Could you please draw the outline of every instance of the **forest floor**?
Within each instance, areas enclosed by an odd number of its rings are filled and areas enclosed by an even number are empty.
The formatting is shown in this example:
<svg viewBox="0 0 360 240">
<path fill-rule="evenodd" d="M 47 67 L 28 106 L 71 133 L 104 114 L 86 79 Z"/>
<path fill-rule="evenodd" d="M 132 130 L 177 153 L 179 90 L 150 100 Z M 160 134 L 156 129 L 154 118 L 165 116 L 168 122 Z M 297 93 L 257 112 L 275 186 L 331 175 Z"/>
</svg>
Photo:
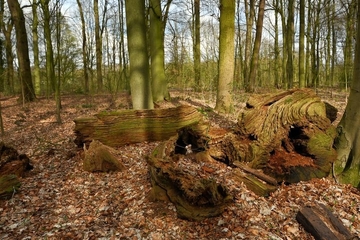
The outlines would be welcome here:
<svg viewBox="0 0 360 240">
<path fill-rule="evenodd" d="M 0 200 L 0 239 L 179 239 L 314 239 L 298 224 L 295 217 L 300 208 L 308 204 L 322 203 L 330 207 L 333 212 L 353 234 L 360 235 L 360 192 L 350 186 L 338 184 L 332 179 L 316 179 L 306 182 L 282 186 L 270 196 L 266 198 L 257 196 L 243 186 L 237 186 L 241 189 L 234 201 L 221 216 L 211 218 L 198 222 L 193 222 L 177 218 L 174 205 L 166 202 L 150 202 L 151 186 L 145 158 L 158 143 L 140 143 L 117 148 L 119 159 L 126 167 L 126 171 L 115 173 L 88 173 L 82 169 L 82 149 L 78 149 L 74 143 L 74 119 L 79 116 L 95 114 L 99 111 L 111 108 L 125 109 L 129 107 L 129 98 L 124 94 L 119 94 L 115 99 L 108 95 L 100 95 L 89 97 L 74 95 L 62 97 L 62 124 L 55 123 L 55 101 L 43 98 L 24 106 L 18 103 L 16 98 L 1 98 L 1 104 L 6 134 L 0 139 L 16 148 L 20 152 L 28 155 L 34 168 L 21 180 L 22 186 L 9 201 Z M 172 92 L 173 96 L 185 104 L 193 104 L 214 107 L 214 98 L 203 94 Z M 338 108 L 340 118 L 346 104 L 346 94 L 323 91 L 319 95 Z M 237 114 L 222 116 L 209 112 L 207 116 L 212 124 L 221 126 L 235 124 Z M 236 97 L 236 109 L 239 110 L 244 104 L 248 95 L 239 92 Z"/>
</svg>

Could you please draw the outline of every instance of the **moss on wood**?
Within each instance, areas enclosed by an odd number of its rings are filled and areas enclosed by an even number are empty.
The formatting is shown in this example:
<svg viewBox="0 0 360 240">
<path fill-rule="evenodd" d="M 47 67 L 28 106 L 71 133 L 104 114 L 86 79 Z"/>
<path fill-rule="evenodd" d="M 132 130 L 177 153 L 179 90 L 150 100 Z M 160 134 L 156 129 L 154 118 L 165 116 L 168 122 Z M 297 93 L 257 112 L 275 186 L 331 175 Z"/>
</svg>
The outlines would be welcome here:
<svg viewBox="0 0 360 240">
<path fill-rule="evenodd" d="M 194 107 L 183 105 L 175 108 L 146 110 L 123 110 L 119 111 L 103 112 L 90 117 L 81 117 L 74 120 L 75 124 L 75 133 L 77 137 L 75 141 L 80 147 L 84 143 L 89 143 L 94 139 L 98 140 L 106 145 L 114 147 L 121 146 L 128 144 L 137 143 L 147 141 L 158 141 L 165 140 L 176 134 L 176 130 L 185 126 L 194 125 L 205 129 L 206 126 L 202 125 L 195 125 L 198 123 L 202 120 L 202 116 Z"/>
</svg>

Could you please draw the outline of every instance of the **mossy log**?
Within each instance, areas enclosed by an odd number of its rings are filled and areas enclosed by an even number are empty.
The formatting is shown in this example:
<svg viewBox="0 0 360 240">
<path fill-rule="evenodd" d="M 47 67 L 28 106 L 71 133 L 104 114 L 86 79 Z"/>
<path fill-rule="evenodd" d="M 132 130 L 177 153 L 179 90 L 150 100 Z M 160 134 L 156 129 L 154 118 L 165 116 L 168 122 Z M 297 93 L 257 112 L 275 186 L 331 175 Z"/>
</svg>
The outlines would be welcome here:
<svg viewBox="0 0 360 240">
<path fill-rule="evenodd" d="M 202 120 L 202 115 L 196 108 L 186 105 L 182 105 L 178 107 L 165 109 L 141 110 L 124 110 L 108 112 L 102 112 L 92 116 L 81 117 L 74 120 L 75 124 L 75 130 L 76 138 L 75 142 L 80 148 L 85 142 L 87 145 L 93 140 L 98 140 L 104 144 L 112 147 L 116 147 L 125 145 L 147 141 L 163 141 L 176 134 L 176 130 L 182 127 L 190 125 L 195 125 Z M 196 126 L 205 127 L 200 125 Z"/>
</svg>

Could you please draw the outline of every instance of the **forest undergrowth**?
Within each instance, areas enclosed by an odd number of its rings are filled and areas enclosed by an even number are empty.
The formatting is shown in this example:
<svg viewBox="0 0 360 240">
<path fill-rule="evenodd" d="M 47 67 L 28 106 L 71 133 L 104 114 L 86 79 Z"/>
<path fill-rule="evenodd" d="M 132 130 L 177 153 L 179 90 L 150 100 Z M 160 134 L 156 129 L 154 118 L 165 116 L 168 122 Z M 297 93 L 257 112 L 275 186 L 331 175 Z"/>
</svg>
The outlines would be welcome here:
<svg viewBox="0 0 360 240">
<path fill-rule="evenodd" d="M 91 115 L 104 110 L 127 109 L 131 106 L 129 97 L 124 93 L 115 96 L 107 95 L 96 95 L 92 96 L 72 95 L 62 96 L 61 124 L 56 123 L 55 112 L 55 100 L 43 98 L 25 105 L 19 104 L 16 97 L 2 97 L 1 102 L 5 133 L 1 140 L 17 149 L 19 153 L 24 153 L 28 155 L 34 168 L 21 179 L 22 185 L 10 200 L 0 200 L 0 239 L 195 239 L 314 239 L 296 221 L 295 216 L 302 206 L 322 203 L 330 207 L 333 212 L 354 235 L 360 235 L 360 191 L 350 186 L 339 184 L 330 178 L 313 180 L 289 185 L 283 185 L 268 198 L 259 197 L 250 191 L 243 185 L 236 186 L 238 192 L 233 202 L 221 216 L 207 219 L 200 222 L 191 222 L 177 218 L 174 205 L 166 202 L 153 202 L 150 198 L 151 186 L 145 156 L 151 152 L 158 143 L 154 142 L 139 143 L 116 148 L 118 158 L 126 167 L 125 171 L 114 173 L 87 173 L 82 168 L 83 151 L 74 144 L 74 119 L 80 116 Z M 189 92 L 172 92 L 173 101 L 162 104 L 157 107 L 169 107 L 179 104 L 189 104 L 204 110 L 204 114 L 214 126 L 230 126 L 236 123 L 237 112 L 244 106 L 248 95 L 240 92 L 234 95 L 234 114 L 220 115 L 211 110 L 215 104 L 215 95 L 210 93 L 197 93 Z M 334 124 L 338 123 L 346 105 L 346 93 L 327 90 L 320 90 L 319 96 L 339 109 L 338 118 Z"/>
</svg>

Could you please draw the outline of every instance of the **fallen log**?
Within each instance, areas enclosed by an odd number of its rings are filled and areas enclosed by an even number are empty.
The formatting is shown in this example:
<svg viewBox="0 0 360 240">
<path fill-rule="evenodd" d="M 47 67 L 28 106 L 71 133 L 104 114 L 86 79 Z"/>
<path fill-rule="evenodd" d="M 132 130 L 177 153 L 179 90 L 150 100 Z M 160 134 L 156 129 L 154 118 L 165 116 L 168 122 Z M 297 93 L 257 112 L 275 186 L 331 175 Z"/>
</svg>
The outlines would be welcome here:
<svg viewBox="0 0 360 240">
<path fill-rule="evenodd" d="M 176 130 L 185 126 L 194 125 L 203 128 L 207 127 L 198 123 L 202 120 L 202 116 L 196 108 L 186 105 L 182 105 L 178 107 L 165 109 L 141 110 L 124 110 L 99 113 L 93 116 L 80 117 L 74 120 L 75 124 L 75 133 L 76 137 L 75 142 L 81 148 L 85 142 L 86 146 L 93 140 L 97 140 L 108 146 L 115 147 L 147 141 L 163 141 L 176 134 Z"/>
<path fill-rule="evenodd" d="M 235 129 L 231 131 L 219 128 L 211 128 L 205 132 L 188 127 L 180 129 L 176 137 L 162 143 L 160 147 L 156 148 L 148 160 L 151 178 L 154 190 L 160 199 L 169 199 L 183 212 L 178 215 L 191 219 L 197 218 L 190 214 L 194 212 L 196 216 L 213 216 L 203 212 L 199 213 L 194 210 L 194 206 L 202 209 L 210 203 L 201 200 L 193 202 L 191 195 L 202 196 L 221 196 L 217 189 L 228 189 L 227 179 L 233 183 L 244 183 L 248 189 L 261 196 L 268 196 L 277 189 L 279 181 L 291 183 L 314 178 L 327 176 L 336 157 L 336 153 L 333 147 L 333 141 L 336 134 L 335 128 L 327 116 L 327 107 L 312 90 L 291 90 L 277 94 L 253 97 L 248 100 L 246 106 L 240 114 Z M 210 200 L 215 204 L 207 211 L 218 214 L 222 211 L 226 201 L 231 196 L 225 195 L 221 198 L 216 197 L 219 201 Z M 199 183 L 208 181 L 210 179 L 216 179 L 219 187 L 204 186 Z M 226 177 L 218 175 L 218 170 L 223 168 L 227 166 Z M 194 194 L 194 186 L 200 186 Z M 204 189 L 211 192 L 204 193 Z"/>
<path fill-rule="evenodd" d="M 336 152 L 333 146 L 333 142 L 336 135 L 336 131 L 327 115 L 328 111 L 326 106 L 316 94 L 311 90 L 303 89 L 305 90 L 293 90 L 271 95 L 263 95 L 251 97 L 247 102 L 245 107 L 239 115 L 238 119 L 237 128 L 233 133 L 228 135 L 224 138 L 222 146 L 217 146 L 223 149 L 226 160 L 230 164 L 237 161 L 246 163 L 248 167 L 263 170 L 264 173 L 273 177 L 279 182 L 284 181 L 290 183 L 309 180 L 316 177 L 319 178 L 327 176 L 331 169 L 332 164 L 336 158 Z"/>
<path fill-rule="evenodd" d="M 305 230 L 312 234 L 316 240 L 331 240 L 354 239 L 360 239 L 357 237 L 352 235 L 348 229 L 343 225 L 339 218 L 338 218 L 323 204 L 318 204 L 313 206 L 306 206 L 299 210 L 296 216 L 297 221 L 303 226 Z"/>
</svg>

